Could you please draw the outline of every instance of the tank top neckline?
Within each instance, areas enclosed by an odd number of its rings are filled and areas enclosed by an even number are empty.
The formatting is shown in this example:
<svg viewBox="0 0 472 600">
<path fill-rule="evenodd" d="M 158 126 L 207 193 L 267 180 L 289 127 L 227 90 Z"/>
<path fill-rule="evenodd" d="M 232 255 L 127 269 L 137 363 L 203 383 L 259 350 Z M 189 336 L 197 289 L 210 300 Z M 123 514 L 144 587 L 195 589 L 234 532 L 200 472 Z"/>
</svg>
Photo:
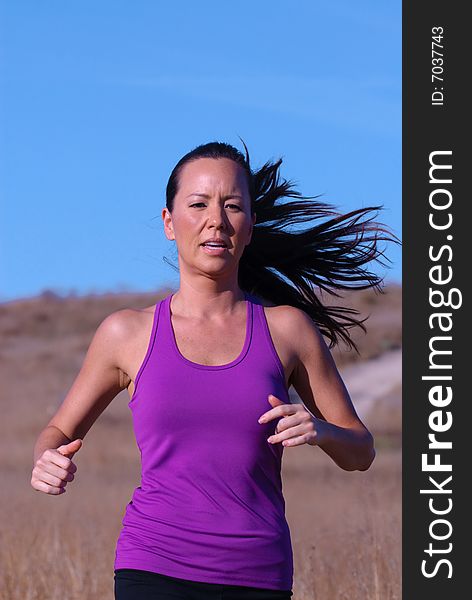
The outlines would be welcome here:
<svg viewBox="0 0 472 600">
<path fill-rule="evenodd" d="M 204 365 L 187 359 L 180 351 L 177 344 L 175 335 L 172 324 L 171 315 L 171 300 L 175 293 L 170 294 L 166 300 L 165 311 L 165 315 L 170 334 L 173 349 L 176 355 L 181 361 L 190 366 L 198 369 L 207 370 L 216 370 L 227 369 L 235 366 L 241 362 L 249 351 L 252 336 L 253 324 L 253 305 L 248 294 L 244 291 L 246 306 L 246 328 L 245 339 L 242 350 L 236 358 L 230 362 L 222 365 Z"/>
</svg>

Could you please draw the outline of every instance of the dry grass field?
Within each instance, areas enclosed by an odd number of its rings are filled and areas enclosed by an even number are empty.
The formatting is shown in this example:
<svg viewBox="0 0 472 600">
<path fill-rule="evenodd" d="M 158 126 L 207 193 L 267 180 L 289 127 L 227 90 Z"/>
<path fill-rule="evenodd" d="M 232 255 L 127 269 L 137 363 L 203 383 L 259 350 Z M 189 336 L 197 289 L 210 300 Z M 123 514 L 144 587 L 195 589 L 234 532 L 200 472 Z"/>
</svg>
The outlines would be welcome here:
<svg viewBox="0 0 472 600">
<path fill-rule="evenodd" d="M 48 291 L 39 297 L 0 305 L 0 374 L 2 379 L 0 447 L 2 484 L 0 488 L 0 599 L 7 600 L 113 600 L 113 558 L 124 509 L 139 481 L 139 453 L 133 435 L 127 392 L 117 396 L 86 436 L 83 446 L 73 459 L 78 467 L 75 480 L 67 485 L 67 493 L 51 497 L 31 489 L 32 450 L 37 436 L 64 398 L 81 365 L 85 351 L 99 322 L 112 312 L 126 306 L 149 306 L 171 290 L 163 290 L 157 294 L 128 294 L 61 298 Z M 362 355 L 335 349 L 333 353 L 359 413 L 376 437 L 377 457 L 368 472 L 343 472 L 320 449 L 307 446 L 284 449 L 283 470 L 284 491 L 295 556 L 294 600 L 393 600 L 401 598 L 401 368 L 401 288 L 391 285 L 382 296 L 366 291 L 350 295 L 344 301 L 369 315 L 367 336 L 360 331 L 356 336 Z"/>
</svg>

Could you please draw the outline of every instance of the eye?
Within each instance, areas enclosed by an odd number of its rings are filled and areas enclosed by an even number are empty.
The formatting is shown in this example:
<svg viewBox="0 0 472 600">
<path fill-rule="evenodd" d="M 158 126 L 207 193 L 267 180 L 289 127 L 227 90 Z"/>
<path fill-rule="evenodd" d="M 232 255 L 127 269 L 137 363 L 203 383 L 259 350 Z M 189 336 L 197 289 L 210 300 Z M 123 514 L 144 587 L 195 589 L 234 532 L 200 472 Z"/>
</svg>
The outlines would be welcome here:
<svg viewBox="0 0 472 600">
<path fill-rule="evenodd" d="M 243 210 L 237 205 L 233 204 L 229 204 L 226 206 L 231 207 L 236 209 L 239 211 Z M 206 205 L 202 202 L 197 202 L 199 203 L 194 203 L 191 205 L 190 205 L 191 207 L 198 206 L 204 206 Z"/>
</svg>

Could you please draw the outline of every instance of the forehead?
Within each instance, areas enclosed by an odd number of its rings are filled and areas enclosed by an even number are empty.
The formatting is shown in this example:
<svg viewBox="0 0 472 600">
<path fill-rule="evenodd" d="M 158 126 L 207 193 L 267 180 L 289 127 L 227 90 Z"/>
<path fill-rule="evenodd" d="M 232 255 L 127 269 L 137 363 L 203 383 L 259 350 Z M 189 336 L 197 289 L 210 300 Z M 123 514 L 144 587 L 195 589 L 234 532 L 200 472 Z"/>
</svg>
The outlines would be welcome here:
<svg viewBox="0 0 472 600">
<path fill-rule="evenodd" d="M 184 165 L 179 176 L 179 191 L 182 192 L 188 190 L 193 192 L 195 187 L 199 187 L 201 192 L 205 189 L 213 188 L 224 189 L 228 192 L 243 191 L 247 191 L 247 178 L 246 173 L 243 167 L 234 161 L 226 158 L 213 159 L 211 158 L 199 158 Z"/>
</svg>

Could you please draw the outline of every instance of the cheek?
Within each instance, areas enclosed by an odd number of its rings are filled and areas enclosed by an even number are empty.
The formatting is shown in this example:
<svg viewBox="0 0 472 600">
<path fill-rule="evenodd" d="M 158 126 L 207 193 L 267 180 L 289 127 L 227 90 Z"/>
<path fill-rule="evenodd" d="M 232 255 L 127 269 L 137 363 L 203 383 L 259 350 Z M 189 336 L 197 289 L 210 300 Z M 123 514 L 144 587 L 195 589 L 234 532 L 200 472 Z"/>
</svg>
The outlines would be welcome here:
<svg viewBox="0 0 472 600">
<path fill-rule="evenodd" d="M 241 215 L 235 215 L 232 222 L 235 232 L 238 236 L 243 236 L 247 235 L 250 231 L 251 227 L 251 222 L 247 216 Z"/>
<path fill-rule="evenodd" d="M 177 235 L 185 241 L 187 238 L 187 234 L 192 232 L 192 230 L 198 226 L 199 220 L 197 214 L 188 213 L 186 214 L 181 214 L 175 217 L 173 221 L 174 229 Z"/>
</svg>

